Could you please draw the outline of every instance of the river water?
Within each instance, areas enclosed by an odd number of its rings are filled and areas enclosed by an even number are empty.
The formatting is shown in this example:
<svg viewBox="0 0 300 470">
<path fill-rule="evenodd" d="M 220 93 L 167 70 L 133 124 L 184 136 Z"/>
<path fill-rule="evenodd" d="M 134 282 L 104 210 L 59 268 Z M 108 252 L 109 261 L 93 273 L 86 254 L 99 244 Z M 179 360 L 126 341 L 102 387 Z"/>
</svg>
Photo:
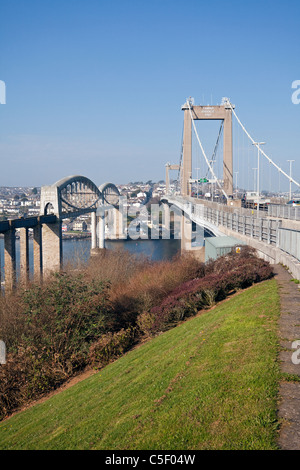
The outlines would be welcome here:
<svg viewBox="0 0 300 470">
<path fill-rule="evenodd" d="M 170 259 L 176 255 L 180 249 L 180 240 L 176 240 L 172 239 L 168 240 L 133 240 L 129 239 L 127 240 L 106 241 L 106 248 L 112 250 L 127 250 L 132 253 L 137 254 L 142 254 L 154 261 L 158 261 L 166 259 Z M 71 263 L 78 260 L 85 262 L 89 259 L 90 255 L 91 240 L 87 238 L 81 239 L 63 239 L 63 257 L 64 263 Z M 29 241 L 29 260 L 30 272 L 33 273 L 33 247 L 32 238 Z M 1 273 L 3 278 L 4 254 L 4 241 L 1 237 L 0 242 Z M 19 264 L 20 254 L 19 241 L 17 238 L 16 246 L 17 274 L 19 270 Z"/>
</svg>

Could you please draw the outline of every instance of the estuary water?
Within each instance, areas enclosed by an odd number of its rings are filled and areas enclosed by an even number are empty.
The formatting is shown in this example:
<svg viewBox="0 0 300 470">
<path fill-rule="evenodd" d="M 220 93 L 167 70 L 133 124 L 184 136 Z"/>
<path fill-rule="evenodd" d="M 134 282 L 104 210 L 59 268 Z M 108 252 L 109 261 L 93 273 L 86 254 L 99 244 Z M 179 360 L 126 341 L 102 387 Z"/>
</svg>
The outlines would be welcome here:
<svg viewBox="0 0 300 470">
<path fill-rule="evenodd" d="M 125 240 L 106 241 L 106 248 L 110 250 L 127 250 L 132 253 L 137 255 L 142 254 L 154 261 L 171 259 L 180 251 L 180 240 L 171 239 L 169 240 L 133 240 L 129 239 Z M 63 257 L 64 263 L 71 263 L 76 262 L 79 260 L 84 263 L 88 261 L 90 254 L 91 241 L 88 237 L 81 239 L 63 239 Z M 4 239 L 0 237 L 1 278 L 4 278 L 3 268 L 4 264 Z M 32 238 L 29 241 L 29 260 L 30 272 L 33 273 L 33 247 Z M 19 270 L 20 250 L 19 241 L 17 238 L 16 244 L 17 276 Z"/>
</svg>

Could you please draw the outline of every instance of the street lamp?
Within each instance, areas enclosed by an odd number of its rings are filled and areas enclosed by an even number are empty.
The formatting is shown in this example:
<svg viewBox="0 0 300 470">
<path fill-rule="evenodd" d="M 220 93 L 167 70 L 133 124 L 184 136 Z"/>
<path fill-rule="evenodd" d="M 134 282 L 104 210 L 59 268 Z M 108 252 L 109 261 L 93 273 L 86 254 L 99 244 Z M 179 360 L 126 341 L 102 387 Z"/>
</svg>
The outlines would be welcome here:
<svg viewBox="0 0 300 470">
<path fill-rule="evenodd" d="M 292 193 L 291 189 L 292 181 L 292 162 L 296 161 L 294 160 L 287 160 L 290 164 L 290 183 L 289 196 L 289 200 L 293 199 L 292 198 Z"/>
<path fill-rule="evenodd" d="M 253 142 L 253 145 L 257 146 L 258 150 L 258 156 L 257 181 L 257 192 L 258 200 L 257 207 L 257 211 L 259 211 L 260 193 L 260 177 L 259 173 L 260 169 L 260 146 L 265 144 L 265 142 Z M 257 217 L 259 213 L 260 212 L 257 212 Z"/>
<path fill-rule="evenodd" d="M 254 189 L 255 191 L 256 183 L 256 176 L 257 168 L 252 168 L 252 169 L 254 172 Z"/>
<path fill-rule="evenodd" d="M 236 188 L 236 196 L 238 192 L 237 185 L 237 177 L 239 172 L 235 172 L 236 178 L 236 186 L 235 184 Z"/>
<path fill-rule="evenodd" d="M 199 181 L 198 170 L 200 170 L 200 168 L 196 168 L 197 172 L 197 198 L 198 200 L 199 185 Z"/>
</svg>

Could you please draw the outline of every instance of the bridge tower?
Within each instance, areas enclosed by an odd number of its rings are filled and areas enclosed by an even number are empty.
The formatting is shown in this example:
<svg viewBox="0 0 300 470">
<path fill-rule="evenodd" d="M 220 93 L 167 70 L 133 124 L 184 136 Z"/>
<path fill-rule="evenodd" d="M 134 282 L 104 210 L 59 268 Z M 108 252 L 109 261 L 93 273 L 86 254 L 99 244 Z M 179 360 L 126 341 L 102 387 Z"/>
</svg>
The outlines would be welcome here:
<svg viewBox="0 0 300 470">
<path fill-rule="evenodd" d="M 181 196 L 191 196 L 192 161 L 192 120 L 220 120 L 224 121 L 223 165 L 223 170 L 224 190 L 228 196 L 233 196 L 233 154 L 232 131 L 232 107 L 234 110 L 234 106 L 228 104 L 224 99 L 224 104 L 216 106 L 194 106 L 191 101 L 186 102 L 182 107 L 184 114 L 183 147 L 182 176 Z"/>
<path fill-rule="evenodd" d="M 166 194 L 169 194 L 170 186 L 170 180 L 169 171 L 172 170 L 178 170 L 180 169 L 180 165 L 176 164 L 172 164 L 168 163 L 164 166 L 166 166 Z"/>
</svg>

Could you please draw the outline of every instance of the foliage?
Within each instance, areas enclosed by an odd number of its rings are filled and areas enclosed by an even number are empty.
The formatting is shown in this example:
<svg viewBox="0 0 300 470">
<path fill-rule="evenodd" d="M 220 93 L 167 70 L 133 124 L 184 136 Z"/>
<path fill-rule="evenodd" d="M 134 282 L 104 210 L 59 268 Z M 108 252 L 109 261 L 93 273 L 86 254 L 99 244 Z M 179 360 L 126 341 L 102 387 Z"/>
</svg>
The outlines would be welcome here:
<svg viewBox="0 0 300 470">
<path fill-rule="evenodd" d="M 0 419 L 18 407 L 56 388 L 69 378 L 87 366 L 101 367 L 120 356 L 137 342 L 171 328 L 181 321 L 227 297 L 231 293 L 271 277 L 272 269 L 268 263 L 256 257 L 252 249 L 244 248 L 240 254 L 231 253 L 205 265 L 190 255 L 177 257 L 170 261 L 154 263 L 144 258 L 138 258 L 126 253 L 104 251 L 91 259 L 90 264 L 78 273 L 78 269 L 53 274 L 40 285 L 33 284 L 25 290 L 20 290 L 0 299 L 0 338 L 7 344 L 7 364 L 0 367 Z"/>
<path fill-rule="evenodd" d="M 138 318 L 138 324 L 142 330 L 146 335 L 155 334 L 160 331 L 164 331 L 168 329 L 178 322 L 197 313 L 200 310 L 211 307 L 217 302 L 226 298 L 229 294 L 241 289 L 248 287 L 255 283 L 268 279 L 274 274 L 269 264 L 265 261 L 256 257 L 253 251 L 247 247 L 239 255 L 233 252 L 228 255 L 221 257 L 215 261 L 210 261 L 205 270 L 207 274 L 203 277 L 190 280 L 180 285 L 175 289 L 158 305 L 152 308 L 149 315 L 144 313 Z"/>
<path fill-rule="evenodd" d="M 278 391 L 281 375 L 279 370 L 277 324 L 280 311 L 278 292 L 275 280 L 270 280 L 252 287 L 207 311 L 130 351 L 121 358 L 74 386 L 0 423 L 0 449 L 45 450 L 139 450 L 168 449 L 181 451 L 210 450 L 269 450 L 277 448 L 278 432 Z"/>
<path fill-rule="evenodd" d="M 109 332 L 101 336 L 101 338 L 90 347 L 89 361 L 93 367 L 99 368 L 104 366 L 113 360 L 123 355 L 126 351 L 130 349 L 134 342 L 135 336 L 135 328 L 130 327 L 125 330 L 123 329 L 115 333 Z"/>
<path fill-rule="evenodd" d="M 0 315 L 0 333 L 9 351 L 7 364 L 0 368 L 0 416 L 3 416 L 18 404 L 18 406 L 28 399 L 32 399 L 56 387 L 79 370 L 87 365 L 90 345 L 99 338 L 106 329 L 109 318 L 108 285 L 101 282 L 87 282 L 82 275 L 71 275 L 64 273 L 55 273 L 52 278 L 42 285 L 34 285 L 30 288 L 13 295 L 15 304 L 11 303 L 12 298 L 8 296 L 2 299 Z"/>
</svg>

